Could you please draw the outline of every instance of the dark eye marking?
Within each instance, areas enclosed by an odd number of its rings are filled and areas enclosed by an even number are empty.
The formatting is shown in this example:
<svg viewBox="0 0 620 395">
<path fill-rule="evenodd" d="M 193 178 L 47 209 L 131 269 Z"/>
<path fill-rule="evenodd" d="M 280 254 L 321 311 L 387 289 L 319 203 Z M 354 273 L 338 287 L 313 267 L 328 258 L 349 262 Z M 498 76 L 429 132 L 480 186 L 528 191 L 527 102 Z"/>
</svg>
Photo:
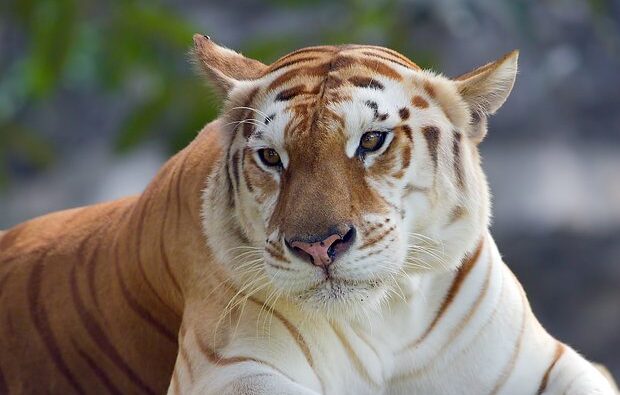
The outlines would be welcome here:
<svg viewBox="0 0 620 395">
<path fill-rule="evenodd" d="M 401 119 L 402 120 L 404 121 L 408 119 L 410 115 L 410 114 L 409 110 L 405 107 L 404 107 L 399 110 L 399 115 Z"/>
<path fill-rule="evenodd" d="M 357 87 L 375 89 L 379 90 L 383 90 L 384 88 L 383 84 L 376 80 L 368 77 L 358 76 L 354 76 L 347 79 L 350 83 Z"/>
<path fill-rule="evenodd" d="M 434 126 L 427 126 L 422 129 L 423 135 L 426 139 L 429 152 L 435 168 L 437 167 L 438 157 L 438 147 L 440 132 L 438 128 Z"/>
<path fill-rule="evenodd" d="M 374 119 L 381 121 L 385 121 L 389 116 L 390 115 L 386 113 L 380 114 L 378 108 L 378 104 L 375 102 L 369 100 L 365 102 L 365 105 L 372 109 L 374 113 Z"/>
<path fill-rule="evenodd" d="M 233 175 L 234 181 L 236 186 L 238 186 L 240 181 L 239 180 L 239 151 L 235 151 L 231 158 L 232 162 L 231 164 L 232 166 Z"/>
<path fill-rule="evenodd" d="M 378 105 L 377 103 L 373 101 L 367 100 L 365 103 L 365 105 L 372 109 L 376 111 L 378 111 Z"/>
<path fill-rule="evenodd" d="M 286 89 L 278 93 L 275 99 L 275 101 L 287 101 L 305 92 L 305 86 L 303 85 L 299 85 L 288 89 Z"/>
<path fill-rule="evenodd" d="M 453 131 L 454 136 L 453 145 L 454 169 L 456 174 L 457 182 L 462 189 L 464 186 L 464 179 L 460 162 L 461 163 L 460 146 L 462 135 L 459 131 Z"/>
<path fill-rule="evenodd" d="M 276 114 L 274 114 L 276 113 L 272 114 L 266 117 L 264 121 L 264 124 L 267 125 L 275 119 Z"/>
<path fill-rule="evenodd" d="M 411 128 L 408 125 L 404 124 L 406 125 L 402 125 L 399 127 L 396 128 L 402 130 L 410 141 L 413 142 L 413 137 Z"/>
</svg>

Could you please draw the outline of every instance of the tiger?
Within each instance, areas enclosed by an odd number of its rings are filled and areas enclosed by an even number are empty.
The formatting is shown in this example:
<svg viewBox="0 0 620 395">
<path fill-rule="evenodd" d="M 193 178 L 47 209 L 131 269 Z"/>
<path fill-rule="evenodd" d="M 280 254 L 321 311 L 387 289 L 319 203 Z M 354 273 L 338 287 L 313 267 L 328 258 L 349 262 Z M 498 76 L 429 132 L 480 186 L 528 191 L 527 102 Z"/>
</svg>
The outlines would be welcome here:
<svg viewBox="0 0 620 395">
<path fill-rule="evenodd" d="M 296 50 L 268 65 L 216 44 L 209 36 L 194 35 L 193 63 L 223 100 L 219 118 L 207 124 L 187 147 L 167 161 L 141 195 L 54 213 L 15 226 L 0 235 L 0 394 L 75 393 L 150 394 L 507 394 L 614 394 L 613 379 L 564 343 L 548 334 L 532 313 L 525 292 L 500 255 L 489 230 L 490 196 L 478 148 L 487 133 L 487 119 L 505 103 L 516 78 L 518 51 L 510 52 L 497 60 L 452 79 L 421 67 L 395 50 L 369 45 L 314 46 Z"/>
</svg>

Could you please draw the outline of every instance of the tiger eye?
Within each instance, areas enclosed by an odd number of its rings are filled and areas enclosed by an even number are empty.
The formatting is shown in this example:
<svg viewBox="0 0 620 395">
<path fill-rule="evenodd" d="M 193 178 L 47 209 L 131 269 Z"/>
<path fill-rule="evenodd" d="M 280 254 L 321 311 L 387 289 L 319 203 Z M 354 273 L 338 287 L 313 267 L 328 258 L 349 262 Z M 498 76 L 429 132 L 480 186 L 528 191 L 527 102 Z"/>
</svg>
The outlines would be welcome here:
<svg viewBox="0 0 620 395">
<path fill-rule="evenodd" d="M 279 155 L 276 150 L 269 148 L 265 148 L 267 149 L 262 149 L 258 151 L 259 155 L 260 158 L 263 163 L 268 166 L 277 166 L 281 164 L 281 159 Z"/>
<path fill-rule="evenodd" d="M 360 143 L 361 148 L 367 151 L 373 151 L 379 149 L 383 140 L 381 132 L 366 132 L 362 137 Z"/>
</svg>

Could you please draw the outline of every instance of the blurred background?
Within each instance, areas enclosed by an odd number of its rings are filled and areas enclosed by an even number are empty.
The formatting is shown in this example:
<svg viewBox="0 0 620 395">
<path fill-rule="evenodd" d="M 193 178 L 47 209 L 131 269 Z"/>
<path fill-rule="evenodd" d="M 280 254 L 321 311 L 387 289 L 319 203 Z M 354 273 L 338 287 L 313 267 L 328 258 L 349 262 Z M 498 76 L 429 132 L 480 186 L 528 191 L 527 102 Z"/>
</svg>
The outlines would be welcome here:
<svg viewBox="0 0 620 395">
<path fill-rule="evenodd" d="M 267 63 L 295 48 L 313 44 L 372 43 L 395 48 L 421 65 L 454 77 L 514 49 L 520 48 L 520 73 L 511 98 L 490 122 L 490 133 L 480 147 L 494 196 L 493 231 L 504 257 L 523 282 L 534 310 L 548 330 L 592 359 L 605 363 L 620 379 L 620 2 L 616 0 L 354 0 L 338 2 L 327 0 L 214 1 L 58 0 L 12 0 L 0 4 L 0 229 L 51 211 L 111 199 L 141 191 L 166 158 L 187 144 L 203 124 L 217 116 L 217 103 L 186 61 L 193 32 L 207 33 L 216 41 Z"/>
</svg>

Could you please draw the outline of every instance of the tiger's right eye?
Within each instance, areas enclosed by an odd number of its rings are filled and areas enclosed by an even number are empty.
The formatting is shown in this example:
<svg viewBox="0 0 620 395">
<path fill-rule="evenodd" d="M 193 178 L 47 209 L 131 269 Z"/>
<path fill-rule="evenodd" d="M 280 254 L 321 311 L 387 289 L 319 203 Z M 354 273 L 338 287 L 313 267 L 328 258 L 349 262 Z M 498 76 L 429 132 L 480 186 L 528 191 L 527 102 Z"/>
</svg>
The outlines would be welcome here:
<svg viewBox="0 0 620 395">
<path fill-rule="evenodd" d="M 281 166 L 282 164 L 281 159 L 277 151 L 271 148 L 267 148 L 263 149 L 260 149 L 258 152 L 259 157 L 263 163 L 267 166 L 272 167 Z"/>
<path fill-rule="evenodd" d="M 359 149 L 365 152 L 373 152 L 379 150 L 383 145 L 385 141 L 387 133 L 378 131 L 366 132 L 361 138 L 359 145 Z"/>
</svg>

